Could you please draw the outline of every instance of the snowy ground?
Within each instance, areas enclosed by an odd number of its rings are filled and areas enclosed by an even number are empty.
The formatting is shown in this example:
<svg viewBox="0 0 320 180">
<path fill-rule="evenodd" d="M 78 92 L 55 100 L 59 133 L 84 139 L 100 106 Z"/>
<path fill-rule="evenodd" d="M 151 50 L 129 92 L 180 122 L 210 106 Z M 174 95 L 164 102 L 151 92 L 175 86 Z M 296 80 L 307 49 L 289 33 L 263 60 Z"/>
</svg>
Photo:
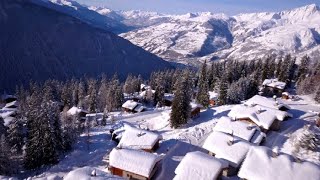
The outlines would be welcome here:
<svg viewBox="0 0 320 180">
<path fill-rule="evenodd" d="M 218 119 L 227 115 L 233 105 L 225 106 L 215 107 L 202 111 L 199 117 L 190 122 L 183 127 L 176 129 L 171 129 L 169 125 L 169 117 L 170 109 L 160 109 L 132 115 L 120 113 L 113 113 L 117 122 L 128 122 L 142 128 L 149 128 L 150 130 L 159 132 L 164 137 L 156 153 L 164 155 L 161 168 L 157 172 L 154 179 L 172 179 L 175 169 L 186 153 L 193 151 L 204 151 L 201 147 L 204 141 L 211 132 Z M 109 153 L 116 144 L 111 139 L 109 131 L 111 124 L 103 128 L 95 128 L 91 131 L 88 146 L 88 138 L 84 135 L 81 136 L 75 148 L 75 150 L 68 154 L 56 165 L 43 172 L 38 172 L 39 175 L 33 177 L 33 179 L 60 179 L 65 176 L 70 171 L 83 167 L 95 168 L 101 172 L 108 172 L 106 168 L 107 164 L 102 161 L 104 156 Z M 292 154 L 292 145 L 289 137 L 294 136 L 300 132 L 303 125 L 314 121 L 316 117 L 316 112 L 320 112 L 320 105 L 316 105 L 308 96 L 301 96 L 301 99 L 297 101 L 286 100 L 283 102 L 289 105 L 293 108 L 289 111 L 295 116 L 284 122 L 279 132 L 271 132 L 267 134 L 266 142 L 263 145 L 270 147 L 278 146 L 282 152 Z M 320 152 L 310 152 L 298 155 L 300 158 L 320 165 Z M 239 179 L 236 177 L 232 177 L 224 179 Z M 82 173 L 88 171 L 86 168 Z"/>
</svg>

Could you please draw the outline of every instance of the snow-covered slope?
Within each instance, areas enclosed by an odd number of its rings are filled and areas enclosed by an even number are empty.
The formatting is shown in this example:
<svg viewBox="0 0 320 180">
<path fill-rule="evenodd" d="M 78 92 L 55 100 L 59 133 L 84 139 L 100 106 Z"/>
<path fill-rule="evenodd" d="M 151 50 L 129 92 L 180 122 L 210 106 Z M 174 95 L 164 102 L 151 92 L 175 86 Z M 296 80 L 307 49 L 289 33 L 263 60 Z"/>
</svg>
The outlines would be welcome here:
<svg viewBox="0 0 320 180">
<path fill-rule="evenodd" d="M 140 74 L 146 78 L 154 71 L 171 68 L 171 65 L 167 62 L 120 37 L 112 33 L 91 26 L 82 22 L 75 18 L 30 2 L 32 0 L 0 0 L 0 89 L 13 90 L 16 85 L 22 84 L 27 85 L 30 79 L 40 83 L 47 79 L 52 78 L 62 80 L 69 79 L 73 77 L 78 78 L 83 77 L 85 74 L 90 77 L 96 77 L 104 73 L 110 77 L 116 72 L 121 79 L 125 79 L 128 74 Z"/>
<path fill-rule="evenodd" d="M 189 13 L 185 15 L 177 15 L 173 16 L 139 12 L 133 13 L 126 13 L 125 19 L 139 19 L 140 16 L 145 22 L 145 24 L 149 24 L 150 20 L 157 22 L 147 27 L 122 34 L 120 35 L 139 46 L 168 60 L 183 61 L 189 62 L 195 59 L 199 60 L 210 59 L 226 59 L 230 58 L 248 60 L 254 59 L 258 57 L 262 57 L 271 53 L 283 54 L 290 53 L 299 56 L 307 54 L 314 57 L 319 57 L 320 47 L 320 9 L 314 4 L 286 11 L 277 12 L 242 14 L 231 17 L 227 17 L 223 15 L 217 15 L 210 13 Z"/>
</svg>

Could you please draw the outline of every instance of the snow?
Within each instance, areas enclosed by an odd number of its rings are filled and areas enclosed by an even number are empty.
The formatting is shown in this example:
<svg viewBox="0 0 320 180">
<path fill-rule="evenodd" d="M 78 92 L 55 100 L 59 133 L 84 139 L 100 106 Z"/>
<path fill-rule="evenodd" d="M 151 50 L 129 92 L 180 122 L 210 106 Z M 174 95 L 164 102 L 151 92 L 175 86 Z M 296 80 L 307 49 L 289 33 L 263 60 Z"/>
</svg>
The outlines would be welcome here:
<svg viewBox="0 0 320 180">
<path fill-rule="evenodd" d="M 126 126 L 125 131 L 123 134 L 121 139 L 118 145 L 118 147 L 124 148 L 137 149 L 152 149 L 157 142 L 161 139 L 161 135 L 160 135 L 156 133 L 145 130 L 140 129 L 128 126 Z"/>
<path fill-rule="evenodd" d="M 172 102 L 174 98 L 174 94 L 169 93 L 165 93 L 164 95 L 164 99 Z"/>
<path fill-rule="evenodd" d="M 90 114 L 86 114 L 86 118 L 94 119 L 98 121 L 102 121 L 103 117 L 104 114 L 102 113 L 92 113 Z"/>
<path fill-rule="evenodd" d="M 218 98 L 218 93 L 217 93 L 213 91 L 209 91 L 209 99 L 212 100 L 217 100 Z"/>
<path fill-rule="evenodd" d="M 194 102 L 191 102 L 190 105 L 191 107 L 191 111 L 195 110 L 197 108 L 202 108 L 202 106 L 201 105 Z"/>
<path fill-rule="evenodd" d="M 121 106 L 124 108 L 128 108 L 126 109 L 133 110 L 138 104 L 138 103 L 132 100 L 128 100 Z"/>
<path fill-rule="evenodd" d="M 249 106 L 258 105 L 264 106 L 270 108 L 276 109 L 280 109 L 284 107 L 284 108 L 289 109 L 290 109 L 290 106 L 287 105 L 282 102 L 281 100 L 277 99 L 277 103 L 274 99 L 265 97 L 260 95 L 256 95 L 251 98 L 245 101 L 244 104 Z"/>
<path fill-rule="evenodd" d="M 269 179 L 278 180 L 286 180 L 284 179 L 297 180 L 307 179 L 310 180 L 319 180 L 320 174 L 320 170 L 319 166 L 309 162 L 303 162 L 299 163 L 295 162 L 293 157 L 283 153 L 281 153 L 276 157 L 271 157 L 272 153 L 271 149 L 264 147 L 252 147 L 248 153 L 246 158 L 243 163 L 238 174 L 239 177 L 241 178 L 257 180 L 271 180 Z"/>
<path fill-rule="evenodd" d="M 260 131 L 258 127 L 254 126 L 251 126 L 247 123 L 240 121 L 232 121 L 230 118 L 226 117 L 221 117 L 223 118 L 219 119 L 216 125 L 213 129 L 216 131 L 223 132 L 223 133 L 232 134 L 249 142 L 253 141 L 251 140 L 256 140 L 257 142 L 255 143 L 259 144 L 261 141 L 259 143 L 259 140 L 263 140 L 261 138 L 257 139 L 254 139 L 253 137 L 257 130 L 257 133 L 265 136 L 265 134 Z"/>
<path fill-rule="evenodd" d="M 87 166 L 80 168 L 76 168 L 76 169 L 69 172 L 63 179 L 66 180 L 101 180 L 110 179 L 119 180 L 124 179 L 119 177 L 118 177 L 102 171 L 92 167 Z M 96 176 L 91 176 L 92 171 L 96 170 Z"/>
<path fill-rule="evenodd" d="M 249 142 L 243 140 L 237 137 L 233 137 L 234 141 L 233 145 L 229 145 L 228 142 L 232 137 L 232 136 L 221 132 L 215 131 L 209 135 L 209 136 L 204 143 L 203 148 L 208 150 L 210 152 L 214 153 L 216 158 L 227 160 L 231 166 L 235 167 L 239 167 L 246 155 L 250 147 L 251 146 Z"/>
<path fill-rule="evenodd" d="M 11 102 L 6 104 L 5 107 L 6 108 L 14 108 L 19 106 L 19 105 L 18 101 L 13 101 Z"/>
<path fill-rule="evenodd" d="M 284 82 L 278 81 L 278 79 L 266 79 L 263 81 L 263 85 L 266 86 L 267 86 L 283 90 L 286 86 L 286 83 Z"/>
<path fill-rule="evenodd" d="M 127 171 L 146 177 L 149 177 L 151 173 L 157 162 L 161 160 L 160 156 L 159 156 L 149 153 L 142 151 L 135 150 L 129 149 L 122 149 L 114 148 L 111 152 L 109 156 L 110 156 L 110 166 L 118 168 Z"/>
<path fill-rule="evenodd" d="M 86 111 L 80 108 L 73 106 L 75 107 L 70 108 L 67 112 L 67 114 L 71 115 L 75 115 L 81 112 L 86 112 Z"/>
<path fill-rule="evenodd" d="M 289 113 L 282 111 L 265 107 L 263 106 L 258 105 L 252 106 L 240 105 L 236 105 L 236 106 L 232 108 L 228 115 L 230 117 L 234 119 L 239 118 L 247 118 L 251 119 L 254 123 L 268 130 L 271 126 L 274 121 L 276 120 L 283 121 L 286 117 L 290 117 L 291 116 Z"/>
<path fill-rule="evenodd" d="M 229 166 L 225 164 L 224 164 L 219 160 L 214 157 L 211 156 L 202 152 L 196 151 L 195 152 L 191 152 L 187 153 L 178 166 L 175 171 L 176 175 L 173 180 L 194 180 L 198 179 L 207 180 L 217 179 L 221 172 L 223 168 Z"/>
</svg>

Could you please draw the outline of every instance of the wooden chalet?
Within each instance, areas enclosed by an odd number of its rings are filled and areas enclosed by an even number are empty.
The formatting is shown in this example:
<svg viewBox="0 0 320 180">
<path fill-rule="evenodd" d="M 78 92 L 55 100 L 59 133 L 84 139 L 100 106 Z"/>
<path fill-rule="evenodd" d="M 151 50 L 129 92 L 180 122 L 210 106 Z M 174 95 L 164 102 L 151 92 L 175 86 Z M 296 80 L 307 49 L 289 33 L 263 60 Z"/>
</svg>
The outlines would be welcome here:
<svg viewBox="0 0 320 180">
<path fill-rule="evenodd" d="M 159 164 L 161 160 L 161 158 L 157 155 L 143 151 L 130 149 L 114 148 L 111 152 L 109 156 L 109 171 L 114 175 L 120 176 L 126 179 L 149 180 L 151 179 L 156 172 L 159 167 Z"/>
<path fill-rule="evenodd" d="M 281 97 L 282 93 L 283 93 L 286 87 L 286 82 L 282 82 L 277 80 L 279 79 L 265 79 L 262 85 L 263 89 L 263 95 L 271 97 L 275 95 L 279 97 Z"/>
<path fill-rule="evenodd" d="M 190 103 L 191 109 L 191 113 L 190 117 L 192 118 L 196 118 L 200 116 L 200 111 L 202 106 L 198 104 L 192 102 Z"/>
<path fill-rule="evenodd" d="M 292 115 L 284 111 L 273 109 L 259 105 L 250 106 L 246 105 L 235 105 L 231 110 L 228 115 L 231 119 L 246 122 L 250 124 L 253 124 L 257 126 L 264 132 L 266 132 L 270 130 L 276 131 L 280 129 L 281 122 L 285 120 L 286 118 L 291 117 L 292 117 Z"/>
<path fill-rule="evenodd" d="M 118 145 L 119 148 L 138 149 L 148 152 L 152 152 L 156 151 L 159 147 L 159 142 L 162 138 L 162 136 L 154 132 L 149 131 L 137 128 L 127 125 L 124 129 L 121 139 Z"/>
<path fill-rule="evenodd" d="M 143 112 L 145 109 L 145 108 L 142 104 L 137 102 L 133 100 L 127 100 L 122 106 L 123 111 L 128 112 L 135 113 L 139 112 Z"/>
<path fill-rule="evenodd" d="M 227 167 L 223 169 L 223 173 L 222 171 L 223 176 L 232 176 L 236 175 L 248 151 L 252 144 L 242 139 L 232 135 L 217 131 L 213 131 L 204 142 L 203 148 L 209 151 L 209 155 L 214 156 L 219 159 L 228 163 Z"/>
<path fill-rule="evenodd" d="M 229 164 L 225 161 L 223 161 L 209 155 L 199 151 L 194 151 L 196 152 L 190 152 L 186 154 L 175 170 L 175 175 L 174 180 L 210 180 L 221 179 L 223 170 L 227 168 Z"/>
</svg>

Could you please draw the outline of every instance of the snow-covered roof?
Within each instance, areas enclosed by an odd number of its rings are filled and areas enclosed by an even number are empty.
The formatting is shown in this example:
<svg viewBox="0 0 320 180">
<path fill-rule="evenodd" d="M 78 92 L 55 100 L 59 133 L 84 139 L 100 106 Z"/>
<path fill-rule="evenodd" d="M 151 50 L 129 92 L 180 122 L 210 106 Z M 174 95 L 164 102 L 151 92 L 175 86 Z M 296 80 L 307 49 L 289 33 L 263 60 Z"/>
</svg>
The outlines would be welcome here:
<svg viewBox="0 0 320 180">
<path fill-rule="evenodd" d="M 277 120 L 283 121 L 286 117 L 291 117 L 291 115 L 287 112 L 269 108 L 263 106 L 257 105 L 253 106 L 241 105 L 235 105 L 231 110 L 228 115 L 230 117 L 234 119 L 237 118 L 243 119 L 241 118 L 247 118 L 251 119 L 254 123 L 261 127 L 265 129 L 269 129 L 274 121 Z"/>
<path fill-rule="evenodd" d="M 83 112 L 87 113 L 87 111 L 77 107 L 74 106 L 68 110 L 67 113 L 67 114 L 71 115 L 75 115 L 79 113 Z"/>
<path fill-rule="evenodd" d="M 245 157 L 251 145 L 250 143 L 235 136 L 234 135 L 233 140 L 234 144 L 230 145 L 228 143 L 232 138 L 232 136 L 221 132 L 215 131 L 213 131 L 204 142 L 203 148 L 213 153 L 214 153 L 216 158 L 223 159 L 229 162 L 230 165 L 234 167 L 239 167 L 239 166 Z"/>
<path fill-rule="evenodd" d="M 149 153 L 143 151 L 130 149 L 124 149 L 114 148 L 111 152 L 109 156 L 110 160 L 110 166 L 124 170 L 130 172 L 146 177 L 149 177 L 157 162 L 161 160 L 161 158 L 155 154 Z"/>
<path fill-rule="evenodd" d="M 174 180 L 206 180 L 210 180 L 217 179 L 223 168 L 227 167 L 228 165 L 222 161 L 216 158 L 202 152 L 196 151 L 194 152 L 190 152 L 186 154 L 178 166 L 175 170 L 175 175 Z"/>
<path fill-rule="evenodd" d="M 217 93 L 213 91 L 209 91 L 209 99 L 212 100 L 217 100 L 218 98 L 218 93 Z"/>
<path fill-rule="evenodd" d="M 19 105 L 18 101 L 13 101 L 11 102 L 6 104 L 5 107 L 6 108 L 18 107 Z"/>
<path fill-rule="evenodd" d="M 243 103 L 249 106 L 252 106 L 257 104 L 258 105 L 264 106 L 269 108 L 278 109 L 282 109 L 280 108 L 284 107 L 288 109 L 290 109 L 291 108 L 287 105 L 278 101 L 277 102 L 273 99 L 264 97 L 259 95 L 256 95 L 254 96 L 246 101 L 246 102 Z"/>
<path fill-rule="evenodd" d="M 281 153 L 276 157 L 272 157 L 272 150 L 266 147 L 258 146 L 256 147 L 252 147 L 248 153 L 246 158 L 243 163 L 238 174 L 239 177 L 250 180 L 252 179 L 257 180 L 271 180 L 269 179 L 278 180 L 300 180 L 304 179 L 309 180 L 319 180 L 320 176 L 320 170 L 319 166 L 309 162 L 303 162 L 299 163 L 295 162 L 293 157 L 286 154 Z"/>
<path fill-rule="evenodd" d="M 1 100 L 5 100 L 11 98 L 16 99 L 16 96 L 12 95 L 4 94 L 1 95 Z"/>
<path fill-rule="evenodd" d="M 283 89 L 282 90 L 285 88 L 286 84 L 285 82 L 278 81 L 278 79 L 265 79 L 263 83 L 264 86 L 267 86 L 279 89 Z"/>
<path fill-rule="evenodd" d="M 90 179 L 99 180 L 112 179 L 117 180 L 121 180 L 122 178 L 115 176 L 112 175 L 108 173 L 102 171 L 95 168 L 86 166 L 86 167 L 77 168 L 69 172 L 63 179 L 66 180 L 92 180 Z M 91 176 L 91 173 L 94 171 L 96 171 L 96 176 Z"/>
<path fill-rule="evenodd" d="M 197 108 L 201 108 L 203 107 L 199 104 L 192 102 L 190 102 L 191 110 L 192 111 L 196 109 Z"/>
<path fill-rule="evenodd" d="M 127 109 L 132 110 L 138 105 L 138 103 L 132 100 L 127 100 L 122 106 L 122 107 Z"/>
<path fill-rule="evenodd" d="M 282 95 L 289 96 L 289 93 L 287 92 L 283 92 Z"/>
<path fill-rule="evenodd" d="M 89 113 L 91 114 L 86 114 L 86 117 L 89 118 L 94 118 L 98 121 L 101 121 L 103 119 L 103 115 L 105 114 L 101 113 Z"/>
<path fill-rule="evenodd" d="M 144 130 L 129 126 L 125 126 L 125 132 L 124 132 L 120 141 L 118 145 L 118 147 L 124 148 L 139 149 L 152 149 L 157 142 L 161 139 L 161 135 L 160 135 L 156 133 L 145 130 Z"/>
<path fill-rule="evenodd" d="M 147 90 L 142 91 L 139 95 L 141 97 L 145 97 L 147 92 L 149 91 L 149 89 Z M 152 94 L 156 93 L 155 92 L 155 90 L 151 90 Z"/>
<path fill-rule="evenodd" d="M 240 121 L 233 121 L 229 118 L 227 117 L 223 117 L 219 119 L 215 127 L 214 128 L 215 131 L 218 131 L 223 132 L 228 134 L 232 134 L 243 139 L 248 141 L 251 142 L 258 139 L 252 139 L 257 130 L 259 134 L 263 134 L 258 127 L 254 126 L 251 126 L 247 123 Z M 258 144 L 262 141 L 256 143 L 258 143 Z"/>
<path fill-rule="evenodd" d="M 142 104 L 138 103 L 138 104 L 134 109 L 134 111 L 138 112 L 142 112 L 145 108 Z"/>
</svg>

